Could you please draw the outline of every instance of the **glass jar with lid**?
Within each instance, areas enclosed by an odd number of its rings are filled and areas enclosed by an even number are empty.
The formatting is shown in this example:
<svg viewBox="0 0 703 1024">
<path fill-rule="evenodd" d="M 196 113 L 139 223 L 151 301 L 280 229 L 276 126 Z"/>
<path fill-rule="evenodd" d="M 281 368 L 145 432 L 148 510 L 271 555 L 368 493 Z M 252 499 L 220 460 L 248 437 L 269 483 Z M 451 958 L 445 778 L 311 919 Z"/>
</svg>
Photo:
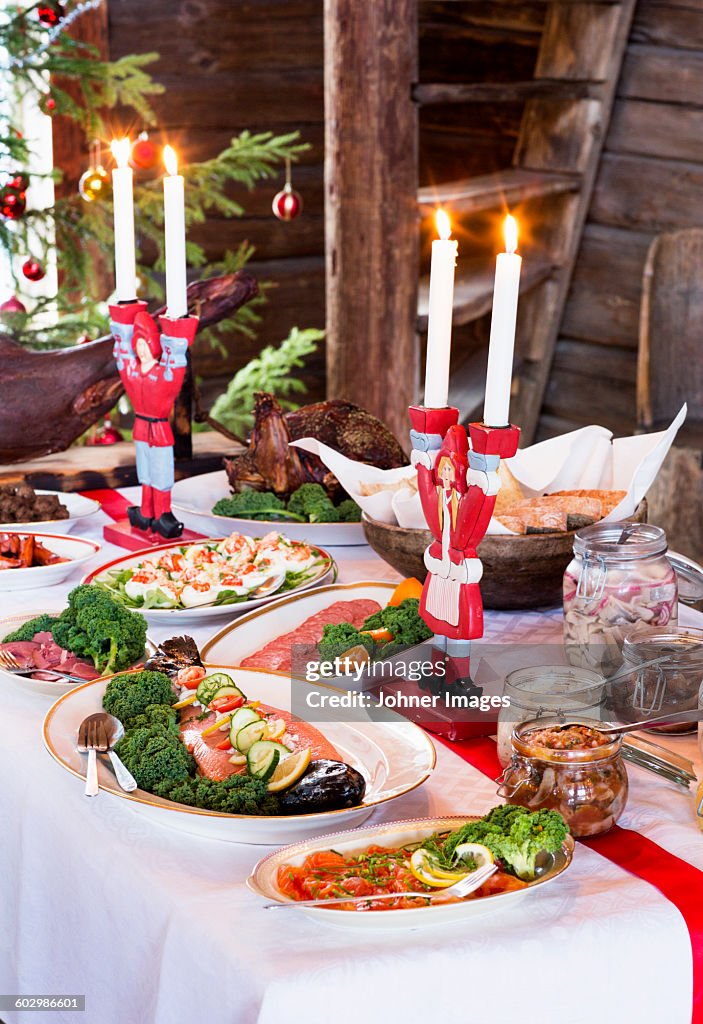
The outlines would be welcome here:
<svg viewBox="0 0 703 1024">
<path fill-rule="evenodd" d="M 593 670 L 564 665 L 542 665 L 525 667 L 511 672 L 505 678 L 503 697 L 509 699 L 509 706 L 504 705 L 500 708 L 497 725 L 497 751 L 500 762 L 504 767 L 509 763 L 512 755 L 511 736 L 515 725 L 524 721 L 549 716 L 564 721 L 565 715 L 578 714 L 596 719 L 600 717 L 605 690 L 603 675 Z"/>
<path fill-rule="evenodd" d="M 600 668 L 608 675 L 621 665 L 620 654 L 626 632 L 641 622 L 657 627 L 676 625 L 678 610 L 678 588 L 676 571 L 667 557 L 666 535 L 660 527 L 635 522 L 617 523 L 601 522 L 577 531 L 574 541 L 574 555 L 564 574 L 563 590 L 565 643 L 571 664 Z"/>
<path fill-rule="evenodd" d="M 512 735 L 512 759 L 501 777 L 498 794 L 510 802 L 533 810 L 550 809 L 559 812 L 565 819 L 574 837 L 594 836 L 607 832 L 621 815 L 626 805 L 628 793 L 628 777 L 622 754 L 623 734 L 605 735 L 598 730 L 605 723 L 576 716 L 569 716 L 569 727 L 564 730 L 559 719 L 542 718 L 517 724 Z"/>
<path fill-rule="evenodd" d="M 607 701 L 608 707 L 620 722 L 633 722 L 659 714 L 664 715 L 698 708 L 699 696 L 703 682 L 703 629 L 683 626 L 669 626 L 663 629 L 640 624 L 625 636 L 622 650 L 623 666 L 614 682 L 608 686 Z M 677 725 L 655 727 L 651 732 L 691 733 L 696 731 L 696 723 L 685 723 Z M 628 675 L 627 668 L 633 669 Z"/>
</svg>

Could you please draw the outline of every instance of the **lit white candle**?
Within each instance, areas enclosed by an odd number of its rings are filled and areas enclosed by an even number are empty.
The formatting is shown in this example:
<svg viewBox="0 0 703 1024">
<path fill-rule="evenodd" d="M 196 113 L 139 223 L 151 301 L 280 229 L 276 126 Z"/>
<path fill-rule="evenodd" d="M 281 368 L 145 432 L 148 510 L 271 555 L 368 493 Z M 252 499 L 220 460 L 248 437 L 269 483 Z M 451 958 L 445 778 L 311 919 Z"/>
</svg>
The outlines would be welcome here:
<svg viewBox="0 0 703 1024">
<path fill-rule="evenodd" d="M 432 248 L 429 293 L 428 326 L 424 403 L 426 408 L 443 408 L 447 406 L 450 362 L 454 280 L 458 245 L 456 241 L 450 239 L 451 225 L 446 212 L 440 209 L 436 214 L 436 224 L 439 238 L 433 241 Z"/>
<path fill-rule="evenodd" d="M 167 316 L 174 319 L 187 315 L 186 244 L 184 198 L 184 178 L 177 173 L 177 157 L 172 147 L 167 145 L 163 151 L 164 161 L 167 173 L 163 180 L 164 193 L 165 241 L 166 293 Z"/>
<path fill-rule="evenodd" d="M 117 166 L 112 170 L 114 220 L 114 236 L 116 295 L 118 301 L 132 301 L 136 299 L 135 232 L 134 227 L 133 184 L 133 173 L 128 164 L 132 144 L 127 137 L 111 142 L 111 150 Z"/>
<path fill-rule="evenodd" d="M 497 256 L 493 303 L 483 421 L 487 426 L 502 427 L 509 425 L 509 408 L 520 275 L 522 258 L 517 254 L 517 225 L 514 217 L 507 215 L 504 226 L 506 251 Z"/>
</svg>

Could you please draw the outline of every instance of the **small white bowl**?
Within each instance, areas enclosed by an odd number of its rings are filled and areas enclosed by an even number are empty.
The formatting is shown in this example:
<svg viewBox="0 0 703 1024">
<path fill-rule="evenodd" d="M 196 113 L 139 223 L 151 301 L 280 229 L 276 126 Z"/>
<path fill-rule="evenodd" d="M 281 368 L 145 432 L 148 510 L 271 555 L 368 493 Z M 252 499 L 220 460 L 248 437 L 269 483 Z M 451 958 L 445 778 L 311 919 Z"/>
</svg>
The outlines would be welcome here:
<svg viewBox="0 0 703 1024">
<path fill-rule="evenodd" d="M 20 523 L 14 522 L 0 525 L 0 532 L 11 532 L 65 534 L 71 531 L 78 521 L 82 521 L 100 510 L 100 503 L 76 493 L 69 493 L 35 489 L 36 495 L 56 495 L 69 512 L 69 517 L 65 519 L 58 519 L 39 522 Z"/>
<path fill-rule="evenodd" d="M 48 587 L 60 583 L 73 573 L 75 568 L 91 559 L 100 549 L 101 545 L 91 540 L 31 531 L 41 543 L 53 553 L 68 560 L 44 566 L 0 569 L 0 591 L 13 591 Z M 11 530 L 0 528 L 0 533 L 26 536 L 27 532 L 24 528 L 16 528 Z"/>
</svg>

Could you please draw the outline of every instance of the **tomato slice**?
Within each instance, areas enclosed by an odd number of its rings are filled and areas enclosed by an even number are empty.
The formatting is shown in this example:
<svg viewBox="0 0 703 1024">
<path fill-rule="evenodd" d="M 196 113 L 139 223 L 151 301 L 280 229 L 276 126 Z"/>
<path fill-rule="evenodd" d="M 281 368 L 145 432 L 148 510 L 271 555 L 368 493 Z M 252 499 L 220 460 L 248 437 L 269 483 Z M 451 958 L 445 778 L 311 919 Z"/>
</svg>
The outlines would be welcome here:
<svg viewBox="0 0 703 1024">
<path fill-rule="evenodd" d="M 214 700 L 209 704 L 210 709 L 222 713 L 228 712 L 238 708 L 244 704 L 245 700 L 243 696 L 228 695 Z"/>
<path fill-rule="evenodd" d="M 221 750 L 228 750 L 232 748 L 232 745 L 228 737 L 226 739 L 216 744 L 216 749 Z"/>
</svg>

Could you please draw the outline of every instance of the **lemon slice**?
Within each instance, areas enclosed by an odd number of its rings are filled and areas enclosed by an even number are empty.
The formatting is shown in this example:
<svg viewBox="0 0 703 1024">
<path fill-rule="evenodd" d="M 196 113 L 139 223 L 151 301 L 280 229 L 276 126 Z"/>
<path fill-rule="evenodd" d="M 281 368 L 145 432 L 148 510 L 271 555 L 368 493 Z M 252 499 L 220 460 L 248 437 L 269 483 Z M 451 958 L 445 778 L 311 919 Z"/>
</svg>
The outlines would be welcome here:
<svg viewBox="0 0 703 1024">
<path fill-rule="evenodd" d="M 267 787 L 270 792 L 277 792 L 287 788 L 299 780 L 305 772 L 311 761 L 311 749 L 308 748 L 286 758 L 278 764 L 269 782 Z"/>
<path fill-rule="evenodd" d="M 425 850 L 421 848 L 413 853 L 409 863 L 410 871 L 421 883 L 438 888 L 446 888 L 465 877 L 468 872 L 464 871 L 458 872 L 452 872 L 439 869 L 432 861 Z"/>
<path fill-rule="evenodd" d="M 267 722 L 267 740 L 278 740 L 286 733 L 286 722 L 282 719 L 274 719 Z"/>
<path fill-rule="evenodd" d="M 475 843 L 464 843 L 459 845 L 454 849 L 453 860 L 457 867 L 459 862 L 468 860 L 470 857 L 474 861 L 477 869 L 494 863 L 494 859 L 493 855 L 489 849 L 481 844 Z"/>
</svg>

